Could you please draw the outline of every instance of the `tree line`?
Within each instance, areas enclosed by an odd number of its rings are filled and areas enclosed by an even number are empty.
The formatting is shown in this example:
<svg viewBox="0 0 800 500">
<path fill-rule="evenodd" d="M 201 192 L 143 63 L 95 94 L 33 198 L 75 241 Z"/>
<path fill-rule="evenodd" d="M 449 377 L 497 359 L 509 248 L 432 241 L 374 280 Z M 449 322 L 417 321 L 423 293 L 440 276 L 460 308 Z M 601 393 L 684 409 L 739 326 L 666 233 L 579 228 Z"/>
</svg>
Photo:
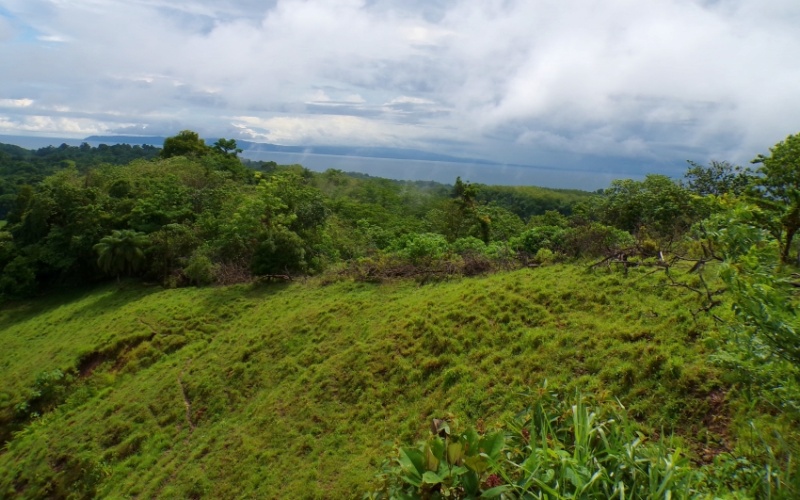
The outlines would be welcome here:
<svg viewBox="0 0 800 500">
<path fill-rule="evenodd" d="M 595 257 L 635 246 L 642 256 L 685 246 L 691 229 L 737 200 L 758 209 L 750 221 L 776 242 L 783 263 L 797 256 L 793 238 L 800 227 L 798 136 L 791 136 L 757 159 L 758 169 L 742 168 L 723 161 L 704 166 L 692 162 L 681 182 L 662 175 L 648 175 L 642 180 L 617 180 L 600 193 L 535 188 L 486 186 L 457 180 L 453 185 L 394 181 L 332 170 L 317 174 L 299 166 L 279 166 L 271 162 L 242 162 L 234 139 L 221 139 L 209 146 L 193 131 L 185 131 L 166 139 L 163 148 L 120 146 L 45 148 L 32 153 L 13 147 L 1 148 L 0 169 L 18 174 L 3 179 L 13 183 L 13 193 L 4 195 L 5 224 L 0 233 L 0 295 L 19 298 L 57 284 L 72 285 L 133 276 L 170 285 L 228 283 L 266 274 L 314 274 L 344 262 L 392 257 L 418 264 L 470 255 L 490 259 L 533 260 Z"/>
</svg>

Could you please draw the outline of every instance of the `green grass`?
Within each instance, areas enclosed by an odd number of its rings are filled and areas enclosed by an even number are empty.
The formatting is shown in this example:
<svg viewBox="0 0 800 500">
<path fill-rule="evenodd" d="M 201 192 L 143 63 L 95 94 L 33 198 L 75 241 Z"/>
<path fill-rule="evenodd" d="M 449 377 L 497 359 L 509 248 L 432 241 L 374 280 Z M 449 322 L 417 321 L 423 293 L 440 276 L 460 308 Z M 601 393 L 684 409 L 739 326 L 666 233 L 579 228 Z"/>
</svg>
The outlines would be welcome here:
<svg viewBox="0 0 800 500">
<path fill-rule="evenodd" d="M 468 423 L 483 419 L 490 425 L 510 417 L 529 403 L 523 393 L 545 381 L 567 394 L 579 390 L 600 399 L 619 398 L 647 432 L 675 431 L 697 449 L 719 439 L 705 424 L 711 412 L 723 412 L 710 395 L 726 391 L 717 369 L 708 362 L 703 333 L 712 326 L 706 317 L 695 323 L 689 311 L 693 299 L 685 291 L 667 286 L 660 275 L 632 270 L 629 276 L 572 265 L 561 265 L 421 286 L 405 281 L 378 285 L 343 282 L 324 286 L 316 283 L 167 290 L 126 285 L 5 306 L 0 312 L 0 425 L 17 431 L 0 454 L 0 496 L 41 497 L 240 497 L 336 498 L 359 497 L 371 488 L 376 474 L 396 443 L 410 443 L 424 435 L 431 417 L 453 413 Z M 39 374 L 57 369 L 73 377 L 62 404 L 31 421 L 21 421 L 14 407 L 32 397 Z"/>
</svg>

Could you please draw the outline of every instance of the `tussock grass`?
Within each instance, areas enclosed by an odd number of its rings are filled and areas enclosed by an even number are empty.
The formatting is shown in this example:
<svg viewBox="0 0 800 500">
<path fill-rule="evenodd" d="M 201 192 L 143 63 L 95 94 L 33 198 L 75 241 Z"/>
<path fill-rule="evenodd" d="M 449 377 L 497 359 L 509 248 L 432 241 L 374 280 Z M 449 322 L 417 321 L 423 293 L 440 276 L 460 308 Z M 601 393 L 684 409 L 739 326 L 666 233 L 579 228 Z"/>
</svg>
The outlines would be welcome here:
<svg viewBox="0 0 800 500">
<path fill-rule="evenodd" d="M 424 435 L 431 417 L 454 413 L 467 422 L 500 422 L 526 406 L 525 393 L 547 379 L 549 386 L 590 394 L 599 400 L 618 398 L 639 421 L 644 432 L 676 431 L 687 440 L 708 440 L 708 413 L 726 410 L 712 405 L 710 394 L 724 388 L 717 369 L 708 364 L 703 332 L 712 327 L 703 317 L 696 324 L 689 312 L 693 298 L 663 281 L 662 276 L 632 269 L 628 276 L 569 264 L 424 285 L 403 281 L 378 284 L 343 282 L 325 285 L 307 283 L 168 290 L 125 285 L 7 306 L 0 310 L 0 339 L 5 349 L 0 365 L 0 424 L 16 432 L 0 453 L 0 496 L 201 497 L 354 497 L 369 489 L 382 462 L 399 442 L 412 442 Z M 40 417 L 22 421 L 14 408 L 32 397 L 38 374 L 56 369 L 75 375 L 62 401 Z"/>
</svg>

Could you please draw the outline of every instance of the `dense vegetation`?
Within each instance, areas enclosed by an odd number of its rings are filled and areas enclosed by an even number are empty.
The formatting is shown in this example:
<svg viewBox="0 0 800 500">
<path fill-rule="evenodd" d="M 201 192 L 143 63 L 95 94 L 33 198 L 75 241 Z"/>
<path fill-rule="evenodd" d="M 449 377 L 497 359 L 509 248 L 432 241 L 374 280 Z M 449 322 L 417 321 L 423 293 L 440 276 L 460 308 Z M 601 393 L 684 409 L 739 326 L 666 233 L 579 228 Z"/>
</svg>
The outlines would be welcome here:
<svg viewBox="0 0 800 500">
<path fill-rule="evenodd" d="M 25 173 L 13 185 L 7 216 L 0 226 L 0 335 L 7 354 L 0 363 L 0 495 L 31 497 L 153 496 L 274 497 L 423 496 L 524 496 L 580 497 L 692 495 L 791 496 L 797 494 L 796 454 L 800 411 L 800 353 L 794 277 L 800 219 L 800 135 L 790 137 L 756 159 L 757 171 L 721 162 L 691 166 L 682 182 L 659 175 L 616 181 L 600 193 L 474 185 L 456 178 L 454 185 L 395 181 L 331 170 L 318 174 L 297 166 L 240 162 L 235 141 L 223 139 L 208 147 L 194 132 L 183 131 L 154 151 L 119 149 L 143 157 L 119 164 L 106 156 L 108 148 L 78 148 L 81 160 L 40 162 L 24 151 L 0 156 L 0 167 Z M 434 435 L 415 448 L 434 417 Z"/>
<path fill-rule="evenodd" d="M 12 207 L 21 187 L 38 184 L 43 178 L 64 168 L 73 167 L 81 171 L 104 164 L 123 165 L 137 159 L 151 159 L 158 156 L 160 149 L 150 146 L 133 146 L 125 144 L 113 145 L 100 145 L 96 149 L 84 142 L 81 146 L 74 147 L 63 144 L 58 147 L 47 147 L 32 151 L 8 144 L 0 144 L 0 220 L 4 219 Z"/>
</svg>

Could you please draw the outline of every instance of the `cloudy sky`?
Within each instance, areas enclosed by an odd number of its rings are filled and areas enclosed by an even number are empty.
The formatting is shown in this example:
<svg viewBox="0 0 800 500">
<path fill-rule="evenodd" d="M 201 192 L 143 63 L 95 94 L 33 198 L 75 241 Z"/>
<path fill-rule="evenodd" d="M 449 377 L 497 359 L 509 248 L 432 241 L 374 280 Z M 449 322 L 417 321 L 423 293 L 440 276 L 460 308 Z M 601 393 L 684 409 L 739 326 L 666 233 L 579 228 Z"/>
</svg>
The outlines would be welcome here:
<svg viewBox="0 0 800 500">
<path fill-rule="evenodd" d="M 408 147 L 461 156 L 557 167 L 680 172 L 688 158 L 702 163 L 712 158 L 744 163 L 800 127 L 800 1 L 791 0 L 139 0 L 0 0 L 0 135 L 36 134 L 76 138 L 96 134 L 170 135 L 189 127 L 208 137 L 229 137 L 289 145 L 310 144 Z"/>
</svg>

